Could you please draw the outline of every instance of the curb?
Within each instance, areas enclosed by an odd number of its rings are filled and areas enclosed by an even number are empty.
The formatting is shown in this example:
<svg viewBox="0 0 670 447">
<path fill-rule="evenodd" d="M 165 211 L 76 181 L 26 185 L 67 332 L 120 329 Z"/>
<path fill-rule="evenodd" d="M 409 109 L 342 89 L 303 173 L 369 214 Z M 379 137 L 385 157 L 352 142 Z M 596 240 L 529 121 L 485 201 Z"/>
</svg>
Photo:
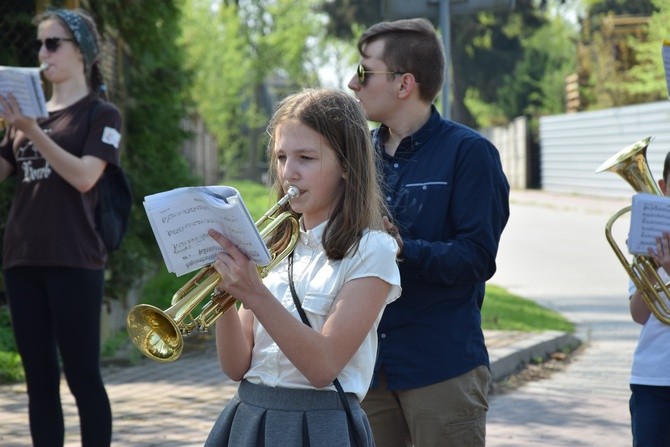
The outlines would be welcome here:
<svg viewBox="0 0 670 447">
<path fill-rule="evenodd" d="M 513 343 L 507 346 L 490 351 L 490 367 L 493 381 L 497 382 L 517 372 L 534 359 L 539 358 L 545 359 L 550 354 L 568 348 L 573 349 L 581 344 L 581 340 L 573 335 L 565 332 L 557 331 L 547 331 L 535 335 L 520 339 Z"/>
</svg>

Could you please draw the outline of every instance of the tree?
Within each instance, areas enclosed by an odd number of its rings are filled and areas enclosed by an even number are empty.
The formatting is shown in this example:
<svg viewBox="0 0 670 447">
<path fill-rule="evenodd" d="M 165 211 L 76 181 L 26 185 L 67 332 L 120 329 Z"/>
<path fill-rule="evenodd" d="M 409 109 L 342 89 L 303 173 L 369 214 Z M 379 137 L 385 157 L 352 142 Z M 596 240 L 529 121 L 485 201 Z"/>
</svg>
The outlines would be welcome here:
<svg viewBox="0 0 670 447">
<path fill-rule="evenodd" d="M 186 0 L 182 43 L 187 53 L 187 66 L 197 73 L 191 91 L 195 104 L 195 109 L 204 119 L 209 129 L 217 138 L 227 176 L 259 179 L 259 163 L 263 161 L 264 131 L 276 100 L 299 86 L 315 85 L 317 74 L 308 70 L 311 53 L 310 39 L 320 39 L 319 26 L 321 22 L 313 11 L 314 1 L 295 2 L 288 0 L 244 0 L 222 3 L 213 11 L 206 0 Z"/>
<path fill-rule="evenodd" d="M 354 32 L 353 25 L 358 24 L 362 25 L 366 27 L 382 20 L 381 12 L 382 10 L 381 0 L 325 0 L 322 6 L 322 10 L 329 18 L 327 28 L 328 35 L 344 41 L 349 41 L 353 38 L 357 38 L 358 34 Z"/>
<path fill-rule="evenodd" d="M 543 108 L 537 105 L 552 102 L 541 97 L 547 89 L 555 93 L 557 82 L 550 77 L 556 76 L 556 65 L 564 67 L 571 55 L 566 53 L 565 44 L 557 38 L 548 40 L 559 45 L 558 52 L 533 40 L 533 35 L 554 19 L 543 8 L 552 7 L 559 12 L 564 2 L 559 0 L 546 0 L 541 5 L 531 0 L 516 0 L 514 10 L 490 12 L 484 11 L 459 16 L 456 21 L 452 16 L 451 37 L 451 46 L 453 82 L 452 119 L 474 127 L 505 122 L 519 115 Z M 342 2 L 328 1 L 324 2 L 324 10 L 330 17 L 329 32 L 340 38 L 349 39 L 353 28 L 352 21 L 365 28 L 380 20 L 381 2 L 377 0 L 369 2 L 347 0 Z M 559 23 L 554 30 L 569 43 L 575 41 L 569 37 L 570 28 Z M 562 83 L 558 101 L 563 102 Z"/>
<path fill-rule="evenodd" d="M 586 16 L 581 20 L 581 36 L 578 47 L 578 67 L 580 79 L 584 80 L 582 88 L 588 109 L 596 109 L 655 101 L 667 96 L 661 87 L 662 71 L 658 70 L 660 62 L 660 34 L 667 29 L 667 3 L 654 0 L 621 1 L 617 0 L 589 0 Z M 665 17 L 661 14 L 653 23 L 651 19 L 652 15 L 657 15 L 662 7 L 666 10 Z"/>
<path fill-rule="evenodd" d="M 542 115 L 562 113 L 565 109 L 565 77 L 574 71 L 576 66 L 575 49 L 577 33 L 575 27 L 559 17 L 554 17 L 522 41 L 524 58 L 517 63 L 513 74 L 506 76 L 498 94 L 499 102 L 509 120 L 520 115 L 538 117 Z"/>
<path fill-rule="evenodd" d="M 121 249 L 111 255 L 109 269 L 111 276 L 106 283 L 106 297 L 124 299 L 128 292 L 160 258 L 152 232 L 143 210 L 142 199 L 145 195 L 194 182 L 180 149 L 186 136 L 179 124 L 184 110 L 185 86 L 189 84 L 188 75 L 184 70 L 181 51 L 175 40 L 178 34 L 179 0 L 170 0 L 138 2 L 131 0 L 100 0 L 93 2 L 81 2 L 83 7 L 92 13 L 100 31 L 109 40 L 116 51 L 104 55 L 122 68 L 106 81 L 115 87 L 109 91 L 110 97 L 122 110 L 125 126 L 122 138 L 122 162 L 130 178 L 134 195 L 134 205 L 128 231 Z M 36 64 L 36 52 L 30 47 L 18 43 L 31 43 L 35 37 L 35 27 L 31 22 L 36 12 L 34 5 L 46 3 L 12 0 L 2 3 L 0 18 L 0 57 L 5 65 L 32 66 Z M 8 204 L 11 197 L 11 182 L 4 182 L 0 189 L 0 213 L 5 217 L 0 220 L 5 223 Z M 57 7 L 64 2 L 52 2 Z"/>
<path fill-rule="evenodd" d="M 236 172 L 240 167 L 242 155 L 246 147 L 245 134 L 247 123 L 244 108 L 251 100 L 250 93 L 252 78 L 253 63 L 246 48 L 246 41 L 241 30 L 242 26 L 238 19 L 236 5 L 222 4 L 218 12 L 212 10 L 211 0 L 187 0 L 184 5 L 181 26 L 182 32 L 179 42 L 186 54 L 185 65 L 194 74 L 189 93 L 193 101 L 193 109 L 191 113 L 201 115 L 221 148 L 221 165 L 228 171 Z"/>
<path fill-rule="evenodd" d="M 664 75 L 665 71 L 661 55 L 661 45 L 664 39 L 670 39 L 670 4 L 663 0 L 652 0 L 657 10 L 652 13 L 648 25 L 648 34 L 646 40 L 630 40 L 630 44 L 637 57 L 638 63 L 630 69 L 631 82 L 630 89 L 633 94 L 659 99 L 666 99 L 670 93 Z"/>
<path fill-rule="evenodd" d="M 108 31 L 117 36 L 118 54 L 123 54 L 124 72 L 120 73 L 120 84 L 126 88 L 118 98 L 125 121 L 123 164 L 131 180 L 135 201 L 128 232 L 120 250 L 111 256 L 111 278 L 105 290 L 111 296 L 124 298 L 129 289 L 160 261 L 160 256 L 149 224 L 143 209 L 142 198 L 149 194 L 190 184 L 194 181 L 181 149 L 187 135 L 180 126 L 184 111 L 186 85 L 190 84 L 188 74 L 183 68 L 183 54 L 175 42 L 178 35 L 179 0 L 167 0 L 151 2 L 136 2 L 132 0 L 102 0 L 91 3 L 91 11 L 98 22 L 99 29 Z"/>
<path fill-rule="evenodd" d="M 649 16 L 654 12 L 655 8 L 653 4 L 653 0 L 583 0 L 590 16 L 621 15 Z"/>
</svg>

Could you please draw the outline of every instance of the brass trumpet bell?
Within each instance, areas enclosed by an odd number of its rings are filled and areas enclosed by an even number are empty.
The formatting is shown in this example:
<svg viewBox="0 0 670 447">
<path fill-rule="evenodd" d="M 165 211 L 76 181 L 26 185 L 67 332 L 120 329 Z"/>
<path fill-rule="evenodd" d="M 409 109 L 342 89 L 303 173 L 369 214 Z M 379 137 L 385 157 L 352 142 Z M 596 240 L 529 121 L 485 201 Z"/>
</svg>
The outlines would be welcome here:
<svg viewBox="0 0 670 447">
<path fill-rule="evenodd" d="M 183 350 L 183 343 L 179 328 L 172 318 L 157 307 L 147 304 L 141 304 L 134 307 L 127 317 L 127 325 L 138 329 L 131 332 L 132 342 L 137 346 L 142 346 L 143 351 L 149 357 L 160 362 L 169 362 L 179 357 Z"/>
<path fill-rule="evenodd" d="M 152 305 L 140 304 L 133 307 L 127 315 L 127 329 L 131 340 L 144 355 L 158 362 L 172 362 L 179 358 L 183 350 L 183 337 L 196 330 L 204 332 L 236 302 L 235 298 L 227 293 L 212 293 L 222 278 L 211 265 L 203 268 L 173 295 L 171 307 L 164 311 Z M 289 222 L 291 229 L 290 235 L 283 239 L 283 243 L 271 253 L 271 260 L 269 264 L 258 268 L 258 273 L 262 278 L 282 260 L 292 252 L 299 238 L 299 223 L 291 212 L 285 211 L 275 217 L 275 212 L 289 200 L 299 195 L 298 187 L 290 186 L 286 194 L 255 223 L 260 230 L 260 235 L 264 240 L 274 233 L 282 223 Z M 202 308 L 196 317 L 191 314 L 208 296 L 212 297 Z"/>
</svg>

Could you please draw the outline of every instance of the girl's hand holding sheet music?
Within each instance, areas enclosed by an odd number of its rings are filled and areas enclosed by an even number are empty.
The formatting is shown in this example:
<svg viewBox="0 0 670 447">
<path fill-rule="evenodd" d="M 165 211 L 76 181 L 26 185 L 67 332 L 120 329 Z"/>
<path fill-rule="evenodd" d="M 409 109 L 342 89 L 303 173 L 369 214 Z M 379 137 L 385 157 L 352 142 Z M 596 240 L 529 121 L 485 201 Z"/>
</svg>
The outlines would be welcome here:
<svg viewBox="0 0 670 447">
<path fill-rule="evenodd" d="M 223 251 L 217 254 L 216 259 L 212 265 L 219 274 L 222 279 L 216 289 L 221 293 L 225 291 L 236 297 L 247 308 L 252 308 L 255 303 L 264 295 L 271 298 L 271 294 L 265 286 L 260 278 L 256 264 L 237 248 L 233 242 L 215 230 L 211 230 L 207 233 L 223 247 Z"/>
</svg>

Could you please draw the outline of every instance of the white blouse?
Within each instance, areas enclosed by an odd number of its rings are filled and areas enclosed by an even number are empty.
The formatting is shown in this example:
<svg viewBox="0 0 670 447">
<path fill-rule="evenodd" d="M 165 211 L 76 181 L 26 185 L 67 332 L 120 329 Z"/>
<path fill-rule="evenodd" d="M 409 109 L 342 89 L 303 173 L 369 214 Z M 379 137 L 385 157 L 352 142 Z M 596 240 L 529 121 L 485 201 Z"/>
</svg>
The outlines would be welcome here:
<svg viewBox="0 0 670 447">
<path fill-rule="evenodd" d="M 384 304 L 389 304 L 398 298 L 401 292 L 399 271 L 396 261 L 397 243 L 389 234 L 379 231 L 365 231 L 357 251 L 338 261 L 328 259 L 320 242 L 327 222 L 308 231 L 302 230 L 294 252 L 294 287 L 313 330 L 319 331 L 323 328 L 326 318 L 337 295 L 347 281 L 365 277 L 377 277 L 392 285 Z M 258 321 L 254 320 L 253 328 L 254 338 L 251 365 L 244 377 L 252 383 L 270 386 L 304 389 L 315 389 L 287 358 Z M 377 328 L 383 311 L 383 307 L 359 349 L 338 376 L 344 392 L 355 393 L 362 401 L 370 385 L 377 351 Z M 293 301 L 288 281 L 288 262 L 286 258 L 272 270 L 263 281 L 273 294 L 297 319 L 301 320 Z M 366 296 L 359 296 L 360 305 L 364 307 Z M 327 389 L 336 389 L 331 385 Z"/>
</svg>

